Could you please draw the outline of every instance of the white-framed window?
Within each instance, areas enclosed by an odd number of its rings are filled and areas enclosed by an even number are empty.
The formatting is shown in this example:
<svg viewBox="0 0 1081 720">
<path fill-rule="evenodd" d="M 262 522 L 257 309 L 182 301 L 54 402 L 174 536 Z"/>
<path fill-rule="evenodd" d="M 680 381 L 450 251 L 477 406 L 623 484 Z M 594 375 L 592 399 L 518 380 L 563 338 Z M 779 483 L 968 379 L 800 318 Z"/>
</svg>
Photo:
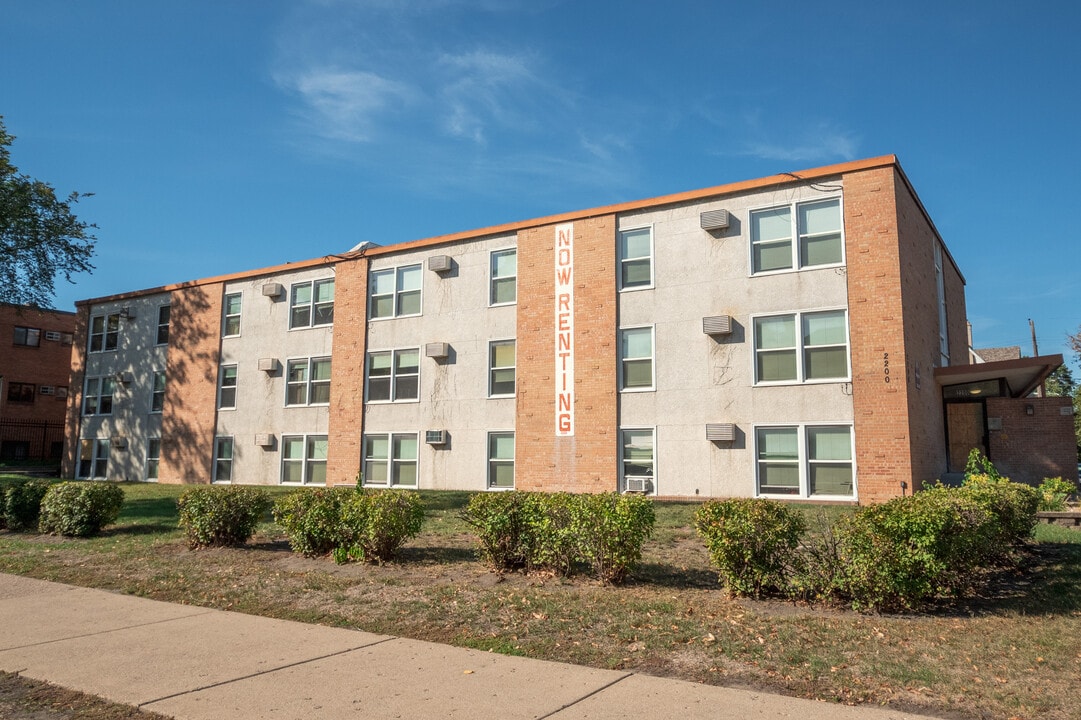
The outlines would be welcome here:
<svg viewBox="0 0 1081 720">
<path fill-rule="evenodd" d="M 420 263 L 401 267 L 385 269 L 371 272 L 369 281 L 370 293 L 369 318 L 374 319 L 420 315 L 422 311 L 422 271 Z"/>
<path fill-rule="evenodd" d="M 158 307 L 157 331 L 156 340 L 156 345 L 166 345 L 169 341 L 169 333 L 171 306 L 167 304 Z"/>
<path fill-rule="evenodd" d="M 155 371 L 152 375 L 152 384 L 151 413 L 161 413 L 164 407 L 166 387 L 166 376 L 165 371 Z"/>
<path fill-rule="evenodd" d="M 488 489 L 514 490 L 515 432 L 511 431 L 488 432 Z"/>
<path fill-rule="evenodd" d="M 947 310 L 944 280 L 943 255 L 940 244 L 936 240 L 934 248 L 935 273 L 939 323 L 940 366 L 948 366 L 950 361 Z"/>
<path fill-rule="evenodd" d="M 145 479 L 152 480 L 157 480 L 159 475 L 161 448 L 161 438 L 149 438 L 147 442 Z"/>
<path fill-rule="evenodd" d="M 653 268 L 653 236 L 652 227 L 647 227 L 620 231 L 618 241 L 619 275 L 619 290 L 632 290 L 652 288 L 654 283 Z"/>
<path fill-rule="evenodd" d="M 331 366 L 331 358 L 327 357 L 292 359 L 287 362 L 286 385 L 286 406 L 309 405 L 322 405 L 329 404 L 330 398 Z"/>
<path fill-rule="evenodd" d="M 755 317 L 754 322 L 755 384 L 792 383 L 846 380 L 850 377 L 849 361 L 847 314 L 845 310 L 830 310 Z"/>
<path fill-rule="evenodd" d="M 290 301 L 290 329 L 306 328 L 329 325 L 333 324 L 335 280 L 331 278 L 305 282 L 295 283 L 291 286 Z"/>
<path fill-rule="evenodd" d="M 80 441 L 78 472 L 78 477 L 82 479 L 103 479 L 107 477 L 110 443 L 109 439 L 84 439 Z"/>
<path fill-rule="evenodd" d="M 102 377 L 89 377 L 85 380 L 83 403 L 83 415 L 112 415 L 113 397 L 116 387 L 115 377 L 110 376 Z"/>
<path fill-rule="evenodd" d="M 235 409 L 237 401 L 238 373 L 238 366 L 235 364 L 229 364 L 220 366 L 219 376 L 218 405 L 218 409 Z"/>
<path fill-rule="evenodd" d="M 113 351 L 117 350 L 120 321 L 120 313 L 112 313 L 112 314 L 92 316 L 89 323 L 88 342 L 88 351 L 92 353 L 96 352 Z"/>
<path fill-rule="evenodd" d="M 750 212 L 751 260 L 752 274 L 756 274 L 844 264 L 843 226 L 840 197 L 797 203 Z"/>
<path fill-rule="evenodd" d="M 40 342 L 41 330 L 38 328 L 15 326 L 13 336 L 13 344 L 17 346 L 34 347 L 40 347 Z"/>
<path fill-rule="evenodd" d="M 655 452 L 655 428 L 626 428 L 620 430 L 620 463 L 619 488 L 621 492 L 642 492 L 652 494 L 656 493 Z"/>
<path fill-rule="evenodd" d="M 215 438 L 214 467 L 213 483 L 225 483 L 232 482 L 233 476 L 234 442 L 232 436 L 220 436 Z"/>
<path fill-rule="evenodd" d="M 326 485 L 326 469 L 328 453 L 328 435 L 282 435 L 282 451 L 281 484 Z"/>
<path fill-rule="evenodd" d="M 365 434 L 364 441 L 364 485 L 389 487 L 407 487 L 416 488 L 418 484 L 418 437 L 416 433 Z"/>
<path fill-rule="evenodd" d="M 242 294 L 241 292 L 226 294 L 223 299 L 223 314 L 222 333 L 223 337 L 228 337 L 239 336 L 241 332 Z"/>
<path fill-rule="evenodd" d="M 508 397 L 515 395 L 516 369 L 516 340 L 504 340 L 502 341 L 493 341 L 489 343 L 489 397 Z"/>
<path fill-rule="evenodd" d="M 517 275 L 516 248 L 493 250 L 490 256 L 490 293 L 489 304 L 493 306 L 497 305 L 512 304 L 516 302 L 516 289 Z"/>
<path fill-rule="evenodd" d="M 654 389 L 654 328 L 650 326 L 620 329 L 620 390 L 625 391 L 645 391 Z"/>
<path fill-rule="evenodd" d="M 855 496 L 854 456 L 852 426 L 845 424 L 796 424 L 773 426 L 759 426 L 755 428 L 757 494 L 764 496 L 813 497 L 837 497 L 850 498 Z"/>
<path fill-rule="evenodd" d="M 419 348 L 370 352 L 367 359 L 367 402 L 409 402 L 419 400 Z"/>
</svg>

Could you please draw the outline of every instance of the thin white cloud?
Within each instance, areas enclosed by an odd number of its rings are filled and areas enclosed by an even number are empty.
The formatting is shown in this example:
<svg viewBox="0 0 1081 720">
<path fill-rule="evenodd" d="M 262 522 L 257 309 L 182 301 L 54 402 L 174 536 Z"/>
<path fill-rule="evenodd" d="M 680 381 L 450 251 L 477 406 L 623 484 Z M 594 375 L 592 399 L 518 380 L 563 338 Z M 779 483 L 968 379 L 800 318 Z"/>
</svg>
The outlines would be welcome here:
<svg viewBox="0 0 1081 720">
<path fill-rule="evenodd" d="M 799 131 L 797 137 L 775 139 L 753 140 L 746 143 L 742 153 L 762 159 L 799 163 L 824 161 L 840 159 L 849 160 L 856 158 L 859 142 L 858 137 L 848 132 L 821 123 L 818 127 Z"/>
<path fill-rule="evenodd" d="M 442 56 L 438 63 L 444 82 L 439 94 L 446 111 L 444 118 L 444 129 L 453 136 L 467 138 L 479 143 L 485 143 L 488 126 L 513 127 L 520 131 L 535 124 L 527 110 L 534 102 L 531 98 L 545 95 L 544 84 L 534 72 L 526 58 L 483 50 L 475 50 L 468 53 Z"/>
<path fill-rule="evenodd" d="M 382 116 L 395 112 L 412 101 L 417 93 L 407 84 L 389 79 L 372 72 L 342 70 L 331 68 L 317 68 L 291 75 L 275 77 L 280 86 L 299 95 L 312 131 L 323 137 L 354 142 L 361 142 L 373 139 Z"/>
</svg>

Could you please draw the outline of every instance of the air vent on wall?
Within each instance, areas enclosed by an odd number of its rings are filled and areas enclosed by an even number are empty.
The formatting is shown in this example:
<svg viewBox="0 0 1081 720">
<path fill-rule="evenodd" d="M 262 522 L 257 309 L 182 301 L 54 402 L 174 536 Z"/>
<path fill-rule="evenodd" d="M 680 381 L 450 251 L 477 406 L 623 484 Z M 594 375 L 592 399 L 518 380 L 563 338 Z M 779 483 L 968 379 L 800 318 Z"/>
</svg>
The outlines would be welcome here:
<svg viewBox="0 0 1081 720">
<path fill-rule="evenodd" d="M 284 292 L 284 286 L 280 283 L 267 283 L 262 286 L 262 295 L 273 299 L 280 297 Z"/>
<path fill-rule="evenodd" d="M 425 440 L 426 444 L 435 445 L 442 445 L 447 443 L 447 431 L 445 430 L 425 430 Z"/>
<path fill-rule="evenodd" d="M 260 447 L 266 448 L 274 446 L 275 435 L 268 433 L 259 433 L 255 435 L 255 444 Z"/>
<path fill-rule="evenodd" d="M 700 215 L 701 228 L 707 230 L 723 230 L 729 227 L 730 218 L 727 210 L 721 209 L 717 210 L 704 212 Z"/>
<path fill-rule="evenodd" d="M 124 371 L 116 373 L 116 381 L 122 384 L 126 385 L 132 383 L 134 378 L 131 372 Z"/>
<path fill-rule="evenodd" d="M 50 396 L 55 395 L 55 387 L 48 385 L 41 385 L 39 388 L 39 394 L 44 396 L 46 395 Z"/>
<path fill-rule="evenodd" d="M 113 449 L 122 450 L 126 449 L 128 445 L 126 437 L 112 437 L 111 440 L 111 446 Z"/>
<path fill-rule="evenodd" d="M 61 341 L 61 333 L 57 331 L 46 331 L 44 334 L 46 341 Z"/>
<path fill-rule="evenodd" d="M 449 356 L 450 348 L 449 344 L 445 342 L 437 342 L 433 343 L 427 343 L 425 346 L 425 355 L 430 358 L 441 359 Z"/>
<path fill-rule="evenodd" d="M 732 333 L 732 320 L 730 315 L 720 315 L 718 316 L 709 316 L 703 318 L 703 332 L 708 335 L 724 335 Z"/>
<path fill-rule="evenodd" d="M 437 273 L 448 272 L 453 268 L 453 262 L 450 256 L 446 255 L 435 255 L 429 257 L 427 261 L 429 270 Z"/>
<path fill-rule="evenodd" d="M 643 493 L 648 492 L 649 486 L 649 482 L 648 478 L 640 477 L 629 477 L 625 479 L 625 492 Z"/>
<path fill-rule="evenodd" d="M 271 373 L 277 372 L 280 366 L 279 361 L 275 358 L 260 358 L 258 361 L 258 370 Z"/>
<path fill-rule="evenodd" d="M 56 388 L 56 397 L 66 398 L 68 394 L 68 388 L 62 386 Z"/>
<path fill-rule="evenodd" d="M 706 439 L 710 441 L 719 442 L 730 442 L 735 440 L 735 425 L 731 423 L 718 423 L 716 424 L 706 424 Z"/>
</svg>

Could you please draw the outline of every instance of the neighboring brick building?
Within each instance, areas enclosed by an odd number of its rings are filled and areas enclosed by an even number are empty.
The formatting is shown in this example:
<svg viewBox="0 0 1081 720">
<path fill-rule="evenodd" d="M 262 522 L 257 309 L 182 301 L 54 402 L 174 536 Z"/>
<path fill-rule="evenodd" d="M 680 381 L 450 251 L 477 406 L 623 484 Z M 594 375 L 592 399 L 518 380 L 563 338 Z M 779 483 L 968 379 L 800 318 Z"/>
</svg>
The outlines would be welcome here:
<svg viewBox="0 0 1081 720">
<path fill-rule="evenodd" d="M 64 438 L 63 429 L 71 368 L 72 348 L 76 317 L 74 313 L 41 309 L 0 303 L 0 461 L 25 460 L 60 460 Z"/>
<path fill-rule="evenodd" d="M 1035 358 L 1016 367 L 984 362 L 977 379 L 970 375 L 963 278 L 893 155 L 395 245 L 366 245 L 340 255 L 81 302 L 74 372 L 81 380 L 69 406 L 66 475 L 180 482 L 346 484 L 363 472 L 365 485 L 446 489 L 633 490 L 674 497 L 752 496 L 866 502 L 893 497 L 956 469 L 961 445 L 1014 453 L 988 431 L 1015 422 L 1016 394 L 1057 367 L 1062 358 Z M 1038 472 L 1072 473 L 1073 446 L 1030 432 L 1032 418 L 1054 425 L 1060 416 L 1022 413 L 1016 419 L 1042 458 Z M 949 413 L 961 391 L 981 412 Z M 1002 370 L 994 390 L 983 379 Z"/>
</svg>

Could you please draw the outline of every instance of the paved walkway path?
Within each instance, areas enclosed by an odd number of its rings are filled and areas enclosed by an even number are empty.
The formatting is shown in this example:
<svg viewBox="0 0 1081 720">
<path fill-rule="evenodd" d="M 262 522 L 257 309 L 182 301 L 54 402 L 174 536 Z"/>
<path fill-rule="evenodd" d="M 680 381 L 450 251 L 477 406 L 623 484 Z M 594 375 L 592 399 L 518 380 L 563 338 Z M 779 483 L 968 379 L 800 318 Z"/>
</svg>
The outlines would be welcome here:
<svg viewBox="0 0 1081 720">
<path fill-rule="evenodd" d="M 344 629 L 338 629 L 170 603 L 0 574 L 0 669 L 186 720 L 319 720 L 323 718 L 548 718 L 555 720 L 650 718 L 769 720 L 916 720 L 917 716 L 871 707 L 855 708 L 768 694 L 502 655 Z"/>
</svg>

